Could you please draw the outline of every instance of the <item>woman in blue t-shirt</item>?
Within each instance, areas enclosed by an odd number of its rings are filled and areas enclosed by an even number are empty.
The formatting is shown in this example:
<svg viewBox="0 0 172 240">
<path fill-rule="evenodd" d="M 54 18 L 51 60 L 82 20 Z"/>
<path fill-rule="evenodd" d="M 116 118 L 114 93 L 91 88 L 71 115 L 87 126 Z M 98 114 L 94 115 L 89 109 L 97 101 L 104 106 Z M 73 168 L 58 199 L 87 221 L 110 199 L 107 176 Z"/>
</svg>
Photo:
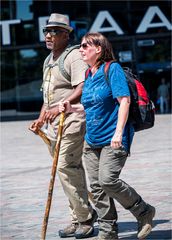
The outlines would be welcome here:
<svg viewBox="0 0 172 240">
<path fill-rule="evenodd" d="M 80 51 L 83 59 L 90 67 L 86 74 L 86 78 L 83 89 L 81 101 L 82 104 L 76 105 L 72 105 L 68 102 L 65 103 L 65 110 L 62 104 L 60 111 L 66 110 L 67 112 L 80 111 L 85 111 L 86 115 L 86 128 L 84 154 L 84 159 L 93 196 L 95 203 L 95 207 L 98 214 L 99 230 L 99 239 L 118 239 L 117 213 L 113 199 L 117 200 L 125 209 L 129 210 L 136 218 L 138 222 L 138 238 L 143 239 L 149 234 L 152 228 L 152 220 L 155 214 L 155 208 L 145 202 L 137 192 L 125 182 L 118 178 L 127 158 L 134 133 L 133 127 L 128 120 L 130 101 L 130 93 L 124 72 L 121 66 L 116 62 L 111 63 L 108 73 L 107 80 L 104 72 L 105 63 L 114 59 L 112 47 L 108 40 L 101 33 L 87 33 L 83 38 L 80 47 Z"/>
</svg>

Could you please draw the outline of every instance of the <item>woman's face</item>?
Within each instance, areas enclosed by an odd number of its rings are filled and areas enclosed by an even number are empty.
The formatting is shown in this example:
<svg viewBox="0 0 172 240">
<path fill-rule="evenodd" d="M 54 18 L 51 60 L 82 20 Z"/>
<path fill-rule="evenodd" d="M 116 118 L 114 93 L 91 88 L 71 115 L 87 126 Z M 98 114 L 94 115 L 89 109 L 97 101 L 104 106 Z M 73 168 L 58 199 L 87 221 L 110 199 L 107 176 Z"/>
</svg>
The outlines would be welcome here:
<svg viewBox="0 0 172 240">
<path fill-rule="evenodd" d="M 84 38 L 81 43 L 79 51 L 81 52 L 81 54 L 83 61 L 87 63 L 88 65 L 93 66 L 95 65 L 96 61 L 99 56 L 101 52 L 101 48 L 100 46 L 96 46 L 92 44 L 93 45 L 88 44 Z"/>
</svg>

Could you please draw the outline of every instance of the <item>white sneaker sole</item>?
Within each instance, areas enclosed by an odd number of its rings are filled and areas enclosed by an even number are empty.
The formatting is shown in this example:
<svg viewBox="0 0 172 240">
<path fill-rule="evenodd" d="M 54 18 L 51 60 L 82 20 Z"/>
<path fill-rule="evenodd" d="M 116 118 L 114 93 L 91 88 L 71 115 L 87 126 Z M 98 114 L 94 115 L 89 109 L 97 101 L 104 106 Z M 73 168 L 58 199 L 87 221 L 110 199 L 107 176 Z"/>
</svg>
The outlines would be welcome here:
<svg viewBox="0 0 172 240">
<path fill-rule="evenodd" d="M 138 239 L 143 239 L 150 234 L 151 230 L 152 230 L 152 226 L 150 224 L 146 224 L 138 234 L 138 236 L 137 234 Z M 152 212 L 152 220 L 154 218 L 155 214 L 155 207 Z"/>
<path fill-rule="evenodd" d="M 146 224 L 143 228 L 139 233 L 138 236 L 137 234 L 138 239 L 143 239 L 150 234 L 151 230 L 152 230 L 152 226 L 150 224 Z"/>
</svg>

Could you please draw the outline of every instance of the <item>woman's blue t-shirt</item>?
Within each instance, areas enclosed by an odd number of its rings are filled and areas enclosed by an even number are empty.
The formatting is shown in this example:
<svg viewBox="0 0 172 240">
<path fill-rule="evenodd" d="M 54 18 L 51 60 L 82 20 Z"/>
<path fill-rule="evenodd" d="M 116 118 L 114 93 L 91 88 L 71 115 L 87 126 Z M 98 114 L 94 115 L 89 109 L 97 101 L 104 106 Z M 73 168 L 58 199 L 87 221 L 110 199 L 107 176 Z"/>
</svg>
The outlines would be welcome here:
<svg viewBox="0 0 172 240">
<path fill-rule="evenodd" d="M 108 80 L 105 79 L 104 64 L 102 64 L 93 77 L 90 71 L 88 77 L 85 81 L 82 93 L 81 103 L 83 104 L 86 115 L 86 132 L 85 139 L 90 146 L 97 147 L 101 147 L 107 145 L 109 145 L 114 134 L 116 128 L 118 116 L 119 102 L 118 104 L 117 97 L 130 96 L 130 94 L 128 86 L 124 72 L 121 66 L 117 63 L 112 63 L 109 70 L 108 75 Z M 122 144 L 128 151 L 131 144 L 134 132 L 133 128 L 131 124 L 127 122 L 123 132 Z"/>
</svg>

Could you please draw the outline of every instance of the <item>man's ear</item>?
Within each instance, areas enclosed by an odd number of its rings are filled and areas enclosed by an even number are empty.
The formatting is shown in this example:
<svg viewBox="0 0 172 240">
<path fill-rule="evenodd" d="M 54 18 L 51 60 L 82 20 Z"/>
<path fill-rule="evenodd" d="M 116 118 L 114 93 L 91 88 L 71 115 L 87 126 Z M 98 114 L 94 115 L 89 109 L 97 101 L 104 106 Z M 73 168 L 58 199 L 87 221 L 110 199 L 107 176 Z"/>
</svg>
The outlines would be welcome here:
<svg viewBox="0 0 172 240">
<path fill-rule="evenodd" d="M 64 39 L 69 40 L 69 33 L 68 32 L 64 32 Z"/>
</svg>

